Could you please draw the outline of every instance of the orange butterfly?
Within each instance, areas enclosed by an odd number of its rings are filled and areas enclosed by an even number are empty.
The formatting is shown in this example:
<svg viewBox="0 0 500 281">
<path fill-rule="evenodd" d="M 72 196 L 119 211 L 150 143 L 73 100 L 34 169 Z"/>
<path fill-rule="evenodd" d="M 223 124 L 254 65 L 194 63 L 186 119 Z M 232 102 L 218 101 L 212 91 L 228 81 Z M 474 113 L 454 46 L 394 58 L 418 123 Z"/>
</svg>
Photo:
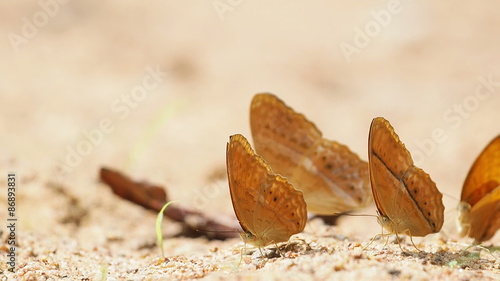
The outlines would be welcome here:
<svg viewBox="0 0 500 281">
<path fill-rule="evenodd" d="M 381 117 L 372 120 L 369 136 L 369 167 L 371 184 L 374 200 L 379 213 L 378 222 L 391 233 L 398 234 L 405 234 L 410 236 L 424 236 L 428 234 L 437 232 L 442 228 L 444 217 L 444 206 L 442 202 L 442 195 L 427 173 L 415 166 L 410 154 L 388 121 Z"/>
<path fill-rule="evenodd" d="M 251 103 L 250 118 L 252 134 L 256 152 L 269 162 L 274 171 L 286 177 L 298 189 L 302 191 L 310 212 L 318 214 L 330 215 L 336 213 L 344 212 L 363 207 L 370 203 L 368 172 L 367 164 L 345 146 L 334 141 L 327 140 L 312 122 L 308 121 L 304 115 L 297 113 L 278 98 L 271 94 L 264 93 L 255 95 Z"/>
<path fill-rule="evenodd" d="M 490 239 L 500 227 L 500 134 L 488 144 L 475 161 L 470 170 L 467 176 L 462 189 L 461 200 L 459 207 L 459 228 L 461 236 L 468 236 L 474 239 L 474 243 L 478 243 Z"/>
<path fill-rule="evenodd" d="M 290 236 L 303 231 L 307 220 L 307 207 L 301 191 L 296 190 L 284 177 L 274 174 L 270 167 L 263 158 L 255 153 L 244 136 L 238 134 L 230 137 L 230 141 L 227 145 L 226 156 L 227 171 L 232 202 L 235 213 L 243 230 L 240 235 L 245 242 L 260 248 L 272 243 L 285 242 L 289 240 Z"/>
</svg>

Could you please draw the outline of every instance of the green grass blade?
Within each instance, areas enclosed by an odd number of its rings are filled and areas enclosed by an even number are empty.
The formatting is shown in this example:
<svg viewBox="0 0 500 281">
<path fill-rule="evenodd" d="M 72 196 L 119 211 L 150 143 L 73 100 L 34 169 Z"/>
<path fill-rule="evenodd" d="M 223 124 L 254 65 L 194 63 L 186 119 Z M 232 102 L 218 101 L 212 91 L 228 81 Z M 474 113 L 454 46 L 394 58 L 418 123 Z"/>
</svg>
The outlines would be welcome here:
<svg viewBox="0 0 500 281">
<path fill-rule="evenodd" d="M 163 219 L 163 214 L 166 208 L 171 204 L 175 202 L 176 201 L 170 201 L 165 204 L 160 211 L 157 216 L 156 223 L 156 229 L 157 243 L 160 248 L 161 252 L 162 258 L 165 258 L 164 254 L 163 243 L 163 239 L 161 226 Z"/>
</svg>

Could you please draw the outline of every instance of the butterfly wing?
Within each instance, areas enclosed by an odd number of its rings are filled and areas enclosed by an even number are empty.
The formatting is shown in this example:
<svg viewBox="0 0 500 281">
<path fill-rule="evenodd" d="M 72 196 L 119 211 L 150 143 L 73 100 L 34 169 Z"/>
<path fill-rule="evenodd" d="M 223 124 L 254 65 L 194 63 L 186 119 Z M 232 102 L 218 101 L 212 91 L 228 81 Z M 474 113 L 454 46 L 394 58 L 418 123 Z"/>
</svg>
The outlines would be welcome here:
<svg viewBox="0 0 500 281">
<path fill-rule="evenodd" d="M 472 166 L 463 185 L 461 197 L 459 223 L 460 221 L 461 234 L 474 238 L 477 243 L 490 239 L 500 227 L 500 136 L 496 136 L 486 147 L 480 154 Z"/>
<path fill-rule="evenodd" d="M 427 173 L 413 165 L 413 161 L 410 154 L 401 141 L 388 121 L 383 118 L 379 117 L 373 120 L 370 128 L 369 141 L 369 169 L 373 196 L 380 216 L 379 222 L 383 222 L 384 227 L 391 232 L 409 234 L 413 236 L 423 236 L 440 230 L 444 220 L 444 206 L 442 202 L 442 195 Z"/>
<path fill-rule="evenodd" d="M 305 156 L 322 137 L 321 133 L 311 122 L 307 121 L 303 115 L 297 114 L 274 95 L 268 94 L 258 94 L 252 99 L 250 113 L 250 119 L 252 134 L 256 152 L 263 157 L 269 162 L 275 172 L 290 178 L 296 168 L 303 160 Z"/>
<path fill-rule="evenodd" d="M 372 120 L 370 128 L 368 144 L 369 156 L 369 165 L 370 179 L 373 196 L 379 213 L 384 217 L 391 213 L 395 213 L 395 209 L 394 199 L 397 194 L 400 181 L 407 169 L 413 165 L 413 161 L 409 153 L 396 134 L 388 121 L 383 118 L 379 117 Z"/>
<path fill-rule="evenodd" d="M 404 217 L 409 219 L 406 222 L 409 233 L 414 236 L 424 236 L 431 233 L 436 233 L 441 229 L 444 222 L 444 206 L 442 202 L 442 195 L 439 191 L 429 175 L 419 168 L 412 166 L 405 174 L 402 180 L 408 194 L 407 200 L 415 203 L 414 207 L 410 209 L 413 211 Z"/>
<path fill-rule="evenodd" d="M 241 135 L 230 136 L 230 141 L 227 146 L 226 157 L 229 185 L 234 211 L 247 238 L 246 242 L 251 243 L 259 247 L 274 243 L 287 241 L 291 235 L 301 232 L 304 228 L 307 219 L 306 204 L 300 191 L 295 190 L 291 184 L 282 176 L 274 174 L 269 166 L 262 157 L 256 155 L 247 140 Z"/>
<path fill-rule="evenodd" d="M 472 166 L 467 176 L 462 189 L 461 200 L 466 202 L 473 206 L 487 194 L 500 185 L 500 136 L 498 136 L 492 140 L 480 154 Z"/>
<path fill-rule="evenodd" d="M 312 212 L 319 214 L 328 214 L 344 212 L 363 207 L 367 205 L 371 202 L 371 197 L 369 193 L 368 168 L 368 164 L 360 159 L 345 146 L 333 141 L 322 139 L 310 151 L 299 165 L 295 168 L 294 173 L 290 178 L 293 183 L 304 190 L 306 202 L 312 202 L 313 206 L 308 209 Z"/>
<path fill-rule="evenodd" d="M 333 141 L 323 139 L 322 134 L 313 123 L 307 120 L 304 115 L 297 113 L 274 95 L 268 94 L 256 94 L 252 101 L 250 117 L 252 133 L 256 151 L 268 161 L 275 172 L 287 177 L 297 188 L 303 191 L 310 212 L 321 214 L 331 214 L 337 212 L 343 212 L 365 206 L 370 203 L 367 163 L 362 160 L 345 146 Z"/>
<path fill-rule="evenodd" d="M 488 240 L 493 237 L 493 236 L 500 227 L 500 185 L 496 188 L 486 195 L 472 207 L 463 201 L 461 202 L 460 215 L 459 220 L 462 231 L 461 236 L 466 235 L 472 238 L 474 238 L 476 243 Z"/>
</svg>

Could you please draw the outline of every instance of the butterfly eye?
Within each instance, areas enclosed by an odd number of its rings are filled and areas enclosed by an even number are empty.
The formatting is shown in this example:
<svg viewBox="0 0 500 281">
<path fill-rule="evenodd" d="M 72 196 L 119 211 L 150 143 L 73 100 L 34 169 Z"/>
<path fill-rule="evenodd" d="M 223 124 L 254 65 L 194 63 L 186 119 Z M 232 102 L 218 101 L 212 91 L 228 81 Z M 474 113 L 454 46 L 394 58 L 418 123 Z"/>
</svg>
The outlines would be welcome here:
<svg viewBox="0 0 500 281">
<path fill-rule="evenodd" d="M 245 240 L 251 239 L 253 235 L 249 232 L 242 232 L 241 235 L 242 239 Z"/>
<path fill-rule="evenodd" d="M 377 218 L 378 221 L 380 225 L 383 225 L 387 224 L 388 221 L 389 223 L 390 219 L 388 217 L 379 215 Z"/>
</svg>

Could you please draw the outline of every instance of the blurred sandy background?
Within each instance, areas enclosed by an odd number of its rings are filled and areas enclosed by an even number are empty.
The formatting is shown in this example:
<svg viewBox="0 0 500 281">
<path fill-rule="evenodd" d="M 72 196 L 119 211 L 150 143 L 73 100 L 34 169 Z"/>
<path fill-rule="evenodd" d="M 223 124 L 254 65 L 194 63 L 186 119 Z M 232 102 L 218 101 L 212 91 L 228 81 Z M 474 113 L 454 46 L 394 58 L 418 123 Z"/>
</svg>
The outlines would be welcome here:
<svg viewBox="0 0 500 281">
<path fill-rule="evenodd" d="M 500 50 L 498 4 L 415 1 L 366 1 L 362 3 L 274 1 L 178 1 L 54 1 L 3 1 L 0 5 L 0 20 L 3 39 L 0 44 L 0 168 L 3 172 L 17 172 L 19 184 L 17 197 L 20 231 L 44 239 L 68 239 L 83 251 L 107 244 L 110 237 L 118 236 L 127 241 L 154 240 L 154 215 L 119 199 L 96 179 L 101 164 L 119 169 L 133 176 L 168 186 L 172 198 L 209 212 L 233 216 L 225 179 L 216 182 L 211 175 L 225 170 L 225 145 L 230 134 L 241 133 L 250 138 L 248 111 L 251 98 L 257 92 L 272 92 L 314 122 L 326 137 L 344 143 L 366 160 L 368 131 L 372 117 L 383 116 L 389 120 L 420 166 L 429 173 L 445 196 L 446 214 L 444 233 L 454 236 L 455 209 L 464 178 L 476 156 L 492 138 L 500 133 Z M 367 240 L 380 231 L 374 218 L 345 218 L 339 227 L 341 233 Z M 60 223 L 75 206 L 49 186 L 54 183 L 62 184 L 86 214 L 79 223 Z M 78 149 L 88 155 L 67 156 Z M 178 248 L 171 248 L 172 253 L 187 254 Z M 440 133 L 439 143 L 429 139 Z M 356 51 L 346 56 L 346 46 Z M 89 136 L 93 134 L 95 143 L 89 146 Z M 107 132 L 100 129 L 104 121 Z M 364 212 L 374 214 L 372 207 Z M 165 74 L 152 77 L 152 72 Z"/>
</svg>

